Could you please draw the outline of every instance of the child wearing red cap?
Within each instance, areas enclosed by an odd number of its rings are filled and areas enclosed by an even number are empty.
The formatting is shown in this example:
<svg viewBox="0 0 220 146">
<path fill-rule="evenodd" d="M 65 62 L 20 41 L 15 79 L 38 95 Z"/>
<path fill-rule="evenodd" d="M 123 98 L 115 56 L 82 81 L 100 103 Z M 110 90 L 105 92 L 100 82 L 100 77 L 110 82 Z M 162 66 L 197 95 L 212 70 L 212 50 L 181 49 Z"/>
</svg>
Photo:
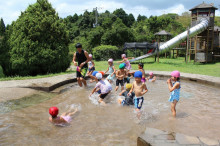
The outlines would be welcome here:
<svg viewBox="0 0 220 146">
<path fill-rule="evenodd" d="M 77 108 L 74 112 L 67 112 L 60 115 L 62 116 L 58 116 L 59 110 L 57 107 L 51 107 L 49 110 L 49 115 L 50 113 L 51 117 L 49 117 L 49 121 L 54 124 L 63 124 L 70 123 L 72 119 L 72 118 L 71 116 L 75 114 L 77 112 Z"/>
<path fill-rule="evenodd" d="M 168 101 L 171 102 L 171 110 L 174 118 L 175 116 L 176 118 L 176 105 L 179 100 L 180 94 L 180 80 L 179 82 L 180 78 L 180 72 L 178 71 L 173 71 L 171 74 L 171 78 L 167 80 L 167 82 L 169 90 L 171 93 L 170 97 Z M 172 81 L 174 81 L 173 85 L 172 82 Z"/>
</svg>

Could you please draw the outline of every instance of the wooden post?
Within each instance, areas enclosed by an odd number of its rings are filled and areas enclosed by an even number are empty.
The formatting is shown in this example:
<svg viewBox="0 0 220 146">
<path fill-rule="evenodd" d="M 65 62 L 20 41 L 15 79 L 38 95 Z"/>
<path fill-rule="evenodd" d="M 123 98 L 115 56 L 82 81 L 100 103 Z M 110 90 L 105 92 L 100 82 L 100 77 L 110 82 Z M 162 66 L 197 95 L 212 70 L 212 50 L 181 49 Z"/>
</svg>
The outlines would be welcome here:
<svg viewBox="0 0 220 146">
<path fill-rule="evenodd" d="M 194 49 L 195 53 L 194 64 L 196 62 L 197 52 L 197 36 L 196 34 L 194 44 Z"/>
<path fill-rule="evenodd" d="M 159 63 L 159 52 L 160 42 L 159 42 L 157 50 L 157 63 Z"/>
<path fill-rule="evenodd" d="M 188 26 L 187 33 L 187 42 L 186 55 L 186 59 L 185 60 L 187 65 L 188 60 L 188 56 L 189 44 L 189 28 Z"/>
<path fill-rule="evenodd" d="M 191 53 L 192 49 L 191 51 L 192 42 L 192 38 L 190 38 L 190 42 L 189 51 L 189 61 L 191 61 Z"/>
</svg>

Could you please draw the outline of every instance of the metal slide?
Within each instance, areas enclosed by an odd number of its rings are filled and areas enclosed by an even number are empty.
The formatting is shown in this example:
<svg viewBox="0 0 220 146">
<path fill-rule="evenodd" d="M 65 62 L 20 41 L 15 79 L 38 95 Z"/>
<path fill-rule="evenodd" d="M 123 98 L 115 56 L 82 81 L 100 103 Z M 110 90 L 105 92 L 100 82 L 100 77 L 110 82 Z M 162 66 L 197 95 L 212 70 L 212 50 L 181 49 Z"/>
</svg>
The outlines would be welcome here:
<svg viewBox="0 0 220 146">
<path fill-rule="evenodd" d="M 159 47 L 159 52 L 162 53 L 163 53 L 173 48 L 177 45 L 184 41 L 187 37 L 187 30 L 182 33 L 178 35 L 172 39 L 168 41 Z M 202 32 L 207 28 L 209 24 L 209 20 L 204 18 L 202 19 L 201 19 L 199 24 L 196 25 L 191 28 L 190 28 L 189 32 L 189 36 L 192 37 Z M 129 61 L 132 62 L 146 58 L 153 55 L 156 55 L 156 51 L 149 53 L 139 57 L 135 58 Z"/>
</svg>

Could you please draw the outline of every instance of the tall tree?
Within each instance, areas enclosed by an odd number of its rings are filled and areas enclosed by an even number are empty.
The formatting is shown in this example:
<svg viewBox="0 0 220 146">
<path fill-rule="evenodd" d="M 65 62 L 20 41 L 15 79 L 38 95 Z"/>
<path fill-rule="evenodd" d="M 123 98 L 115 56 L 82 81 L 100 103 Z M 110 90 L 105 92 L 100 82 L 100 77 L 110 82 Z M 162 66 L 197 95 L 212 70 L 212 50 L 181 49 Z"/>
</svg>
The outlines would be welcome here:
<svg viewBox="0 0 220 146">
<path fill-rule="evenodd" d="M 125 25 L 129 27 L 128 20 L 128 15 L 121 7 L 120 9 L 116 9 L 113 13 L 115 15 L 122 20 L 122 21 Z"/>
<path fill-rule="evenodd" d="M 6 29 L 4 22 L 2 18 L 1 17 L 0 24 L 0 36 L 3 36 L 5 32 L 5 27 Z"/>
<path fill-rule="evenodd" d="M 33 75 L 51 73 L 59 72 L 64 71 L 69 67 L 69 63 L 68 54 L 69 50 L 68 46 L 69 42 L 69 37 L 66 28 L 66 26 L 63 22 L 59 17 L 55 10 L 47 0 L 39 0 L 34 4 L 29 6 L 21 15 L 12 25 L 12 30 L 9 36 L 8 42 L 10 50 L 9 49 L 10 59 L 10 72 L 6 75 L 19 75 L 23 76 L 28 75 Z"/>
</svg>

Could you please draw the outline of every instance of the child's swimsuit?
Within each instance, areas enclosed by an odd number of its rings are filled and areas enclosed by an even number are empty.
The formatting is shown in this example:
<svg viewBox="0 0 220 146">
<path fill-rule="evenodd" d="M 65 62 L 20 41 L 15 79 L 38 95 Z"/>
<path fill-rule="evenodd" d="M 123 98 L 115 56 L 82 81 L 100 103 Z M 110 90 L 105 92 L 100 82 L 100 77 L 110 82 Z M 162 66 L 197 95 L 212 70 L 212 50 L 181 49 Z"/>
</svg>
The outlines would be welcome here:
<svg viewBox="0 0 220 146">
<path fill-rule="evenodd" d="M 92 61 L 90 61 L 88 62 L 88 66 L 89 66 L 89 72 L 94 71 L 95 70 L 95 67 L 93 65 Z M 93 67 L 92 66 L 93 66 Z M 92 68 L 91 68 L 92 67 Z"/>
<path fill-rule="evenodd" d="M 133 91 L 130 96 L 126 95 L 130 92 L 128 91 L 126 91 L 122 93 L 122 96 L 126 97 L 124 98 L 126 99 L 121 101 L 123 102 L 120 104 L 124 106 L 125 105 L 129 106 L 130 105 L 134 105 L 134 100 L 133 99 L 135 95 Z"/>
<path fill-rule="evenodd" d="M 71 116 L 61 116 L 61 118 L 62 118 L 68 123 L 70 123 L 72 119 Z"/>
<path fill-rule="evenodd" d="M 179 89 L 174 89 L 171 93 L 170 97 L 168 101 L 171 102 L 173 102 L 175 99 L 178 103 L 180 95 L 180 88 L 182 87 L 179 87 Z M 173 82 L 173 86 L 174 86 L 176 82 L 177 82 L 181 83 L 178 81 L 177 80 L 174 84 Z"/>
<path fill-rule="evenodd" d="M 128 77 L 124 78 L 124 83 L 130 83 L 130 79 L 131 78 Z"/>
<path fill-rule="evenodd" d="M 140 109 L 142 108 L 142 106 L 144 99 L 143 97 L 137 97 L 135 96 L 134 100 L 134 104 L 135 108 Z"/>
<path fill-rule="evenodd" d="M 141 82 L 143 83 L 147 82 L 146 81 L 145 77 L 142 77 Z"/>
<path fill-rule="evenodd" d="M 109 66 L 109 72 L 108 70 L 109 75 L 108 75 L 107 79 L 113 81 L 114 77 L 115 79 L 115 75 L 114 73 L 111 77 L 111 75 L 114 71 L 112 66 Z"/>
<path fill-rule="evenodd" d="M 128 59 L 126 62 L 125 60 L 126 67 L 124 67 L 128 70 L 131 70 L 131 65 Z"/>
<path fill-rule="evenodd" d="M 121 80 L 117 79 L 116 82 L 116 86 L 119 86 L 119 84 L 122 86 L 124 86 L 124 80 Z"/>
</svg>

